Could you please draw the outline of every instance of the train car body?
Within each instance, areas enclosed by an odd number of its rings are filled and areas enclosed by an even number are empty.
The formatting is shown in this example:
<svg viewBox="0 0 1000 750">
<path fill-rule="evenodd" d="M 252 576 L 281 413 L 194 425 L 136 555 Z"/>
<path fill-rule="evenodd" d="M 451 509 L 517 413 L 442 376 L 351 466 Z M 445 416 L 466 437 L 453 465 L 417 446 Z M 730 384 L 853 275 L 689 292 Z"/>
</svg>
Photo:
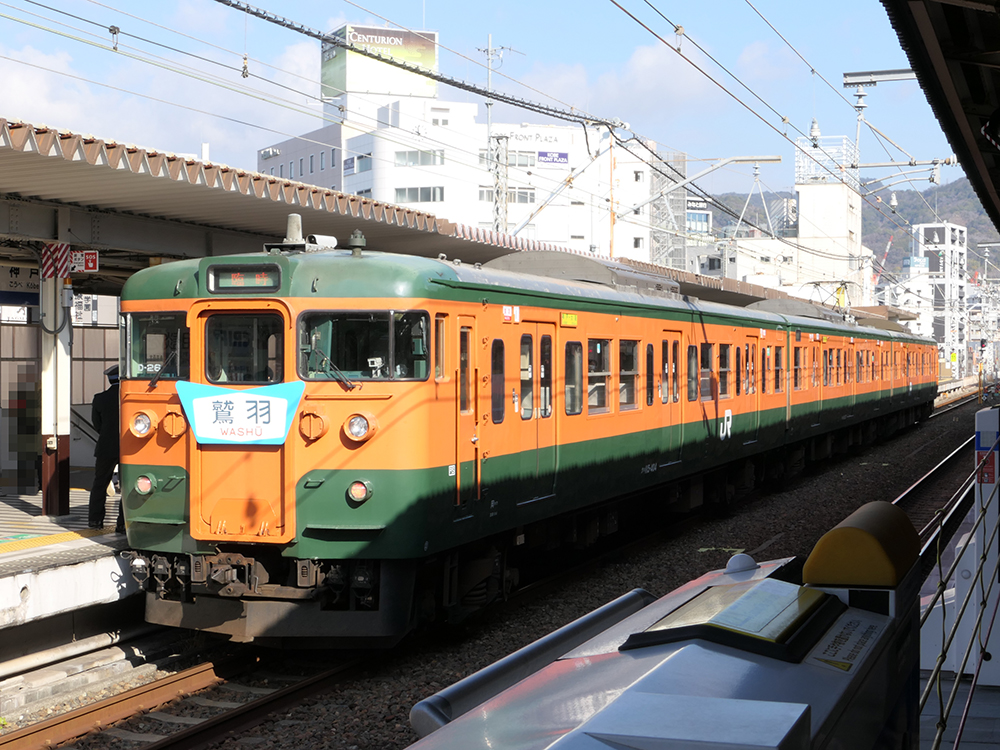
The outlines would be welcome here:
<svg viewBox="0 0 1000 750">
<path fill-rule="evenodd" d="M 587 543 L 618 528 L 618 497 L 661 487 L 662 504 L 685 508 L 725 501 L 769 472 L 779 473 L 926 416 L 937 392 L 935 343 L 908 334 L 689 300 L 640 281 L 626 287 L 367 250 L 272 251 L 178 262 L 137 272 L 123 288 L 121 479 L 133 574 L 147 583 L 148 621 L 227 633 L 237 640 L 318 638 L 369 645 L 391 644 L 424 618 L 474 607 L 503 593 L 514 581 L 507 554 L 516 549 Z M 547 268 L 581 260 L 567 253 L 543 260 Z M 518 268 L 531 253 L 497 264 Z"/>
</svg>

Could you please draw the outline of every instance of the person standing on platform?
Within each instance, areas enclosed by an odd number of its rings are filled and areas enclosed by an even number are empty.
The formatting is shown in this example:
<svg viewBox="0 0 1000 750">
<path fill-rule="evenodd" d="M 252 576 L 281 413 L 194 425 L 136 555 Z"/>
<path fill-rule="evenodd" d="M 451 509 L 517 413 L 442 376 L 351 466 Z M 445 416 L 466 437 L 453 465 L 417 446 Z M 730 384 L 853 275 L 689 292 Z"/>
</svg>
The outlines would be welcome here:
<svg viewBox="0 0 1000 750">
<path fill-rule="evenodd" d="M 120 398 L 119 375 L 119 365 L 113 365 L 104 371 L 110 384 L 108 389 L 95 395 L 92 404 L 92 422 L 99 435 L 95 448 L 95 477 L 89 500 L 88 524 L 90 528 L 102 528 L 104 524 L 107 489 L 112 480 L 115 468 L 119 461 L 120 438 L 119 425 L 119 404 Z M 122 506 L 120 500 L 115 533 L 124 533 L 125 529 Z"/>
</svg>

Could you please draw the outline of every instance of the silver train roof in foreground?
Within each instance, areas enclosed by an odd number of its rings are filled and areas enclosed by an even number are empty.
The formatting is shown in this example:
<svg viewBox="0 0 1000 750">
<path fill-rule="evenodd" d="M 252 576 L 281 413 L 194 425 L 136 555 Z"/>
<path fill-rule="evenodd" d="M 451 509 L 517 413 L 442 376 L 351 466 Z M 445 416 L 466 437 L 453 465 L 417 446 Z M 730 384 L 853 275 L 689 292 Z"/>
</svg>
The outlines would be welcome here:
<svg viewBox="0 0 1000 750">
<path fill-rule="evenodd" d="M 774 748 L 787 749 L 917 747 L 918 632 L 919 540 L 905 513 L 887 503 L 869 503 L 824 536 L 805 564 L 793 558 L 757 564 L 746 555 L 736 555 L 725 569 L 708 573 L 658 600 L 639 589 L 415 705 L 410 716 L 412 726 L 423 738 L 412 750 L 648 750 Z"/>
</svg>

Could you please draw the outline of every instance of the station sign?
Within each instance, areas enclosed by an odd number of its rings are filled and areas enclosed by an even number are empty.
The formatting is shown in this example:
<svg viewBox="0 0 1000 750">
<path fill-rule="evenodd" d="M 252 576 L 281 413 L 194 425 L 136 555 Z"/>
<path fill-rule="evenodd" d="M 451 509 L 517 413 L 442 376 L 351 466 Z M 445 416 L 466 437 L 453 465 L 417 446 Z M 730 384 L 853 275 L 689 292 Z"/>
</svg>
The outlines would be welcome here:
<svg viewBox="0 0 1000 750">
<path fill-rule="evenodd" d="M 37 306 L 39 302 L 40 279 L 38 267 L 5 266 L 0 264 L 0 305 L 25 306 Z"/>
</svg>

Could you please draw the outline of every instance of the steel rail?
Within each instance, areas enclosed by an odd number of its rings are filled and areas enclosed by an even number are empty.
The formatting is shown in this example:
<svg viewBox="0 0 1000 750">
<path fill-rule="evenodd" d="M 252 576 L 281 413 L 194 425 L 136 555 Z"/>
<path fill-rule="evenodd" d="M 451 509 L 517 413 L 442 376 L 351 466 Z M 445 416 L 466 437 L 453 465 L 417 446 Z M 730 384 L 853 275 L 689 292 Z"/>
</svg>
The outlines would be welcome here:
<svg viewBox="0 0 1000 750">
<path fill-rule="evenodd" d="M 305 699 L 330 689 L 340 681 L 344 673 L 362 664 L 371 664 L 370 660 L 354 658 L 323 672 L 233 709 L 157 741 L 143 746 L 144 750 L 202 750 L 234 734 L 245 731 L 267 720 L 269 715 L 285 708 L 298 705 Z"/>
<path fill-rule="evenodd" d="M 253 667 L 260 659 L 256 656 L 236 656 L 213 662 L 207 662 L 154 682 L 7 734 L 0 736 L 0 747 L 4 750 L 25 750 L 48 749 L 62 743 L 102 729 L 115 722 L 126 719 L 202 689 L 216 685 L 237 674 Z"/>
</svg>

